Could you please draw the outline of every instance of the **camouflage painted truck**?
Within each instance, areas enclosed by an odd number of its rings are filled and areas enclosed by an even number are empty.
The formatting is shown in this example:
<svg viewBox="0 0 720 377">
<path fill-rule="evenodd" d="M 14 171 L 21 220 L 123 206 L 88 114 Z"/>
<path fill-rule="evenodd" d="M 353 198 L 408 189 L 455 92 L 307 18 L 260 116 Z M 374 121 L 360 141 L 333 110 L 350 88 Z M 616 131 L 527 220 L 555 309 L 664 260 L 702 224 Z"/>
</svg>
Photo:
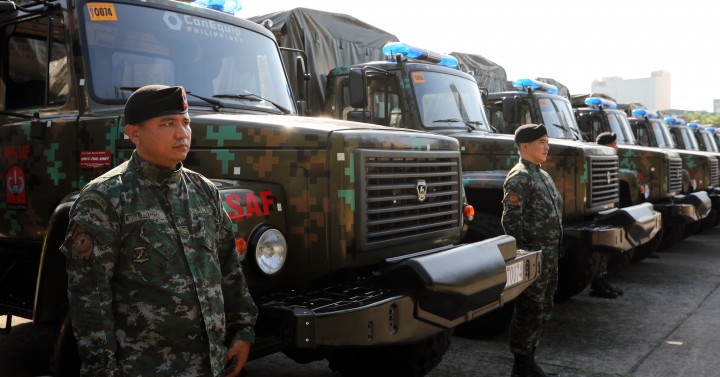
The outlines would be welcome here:
<svg viewBox="0 0 720 377">
<path fill-rule="evenodd" d="M 396 41 L 395 36 L 346 15 L 323 12 L 313 12 L 303 9 L 252 17 L 253 21 L 270 25 L 281 45 L 306 51 L 311 67 L 332 67 L 329 71 L 313 73 L 309 81 L 313 87 L 322 89 L 323 104 L 311 103 L 309 107 L 314 115 L 431 132 L 451 136 L 459 141 L 462 154 L 464 188 L 469 201 L 475 208 L 475 219 L 470 223 L 467 240 L 480 240 L 503 233 L 500 221 L 501 212 L 502 185 L 508 172 L 518 161 L 517 149 L 512 136 L 497 133 L 493 123 L 488 121 L 477 81 L 469 74 L 458 69 L 458 55 L 469 65 L 472 60 L 476 76 L 487 74 L 487 83 L 497 83 L 497 73 L 503 69 L 488 60 L 462 53 L 441 54 L 398 42 L 385 43 L 380 41 Z M 566 251 L 563 259 L 558 297 L 569 297 L 579 292 L 589 284 L 594 274 L 595 264 L 588 251 L 591 247 L 615 250 L 627 250 L 648 242 L 660 229 L 660 216 L 649 203 L 618 210 L 618 191 L 610 188 L 612 182 L 617 182 L 617 158 L 611 148 L 587 145 L 572 141 L 562 141 L 553 145 L 549 161 L 545 164 L 566 200 L 563 210 L 565 232 L 563 242 Z M 363 60 L 380 54 L 384 60 Z M 319 50 L 327 53 L 312 53 Z"/>
<path fill-rule="evenodd" d="M 706 229 L 715 225 L 720 217 L 720 162 L 720 155 L 715 144 L 711 133 L 694 122 L 687 123 L 675 117 L 666 117 L 662 120 L 670 127 L 668 128 L 672 140 L 679 150 L 698 152 L 702 152 L 708 156 L 710 165 L 709 170 L 709 184 L 703 188 L 710 196 L 713 205 L 711 212 L 701 226 L 700 230 Z"/>
<path fill-rule="evenodd" d="M 620 200 L 633 204 L 648 202 L 653 204 L 655 210 L 662 213 L 663 231 L 654 241 L 635 249 L 633 259 L 640 260 L 656 249 L 665 249 L 677 241 L 684 231 L 684 224 L 690 224 L 701 220 L 696 209 L 703 201 L 694 194 L 688 194 L 687 184 L 683 190 L 683 180 L 682 159 L 677 151 L 640 145 L 635 139 L 625 112 L 618 109 L 615 101 L 607 96 L 582 94 L 571 96 L 571 102 L 578 125 L 584 137 L 593 142 L 601 132 L 614 132 L 617 137 L 618 155 L 621 168 L 635 173 L 632 177 L 637 177 L 639 188 L 634 188 L 632 182 L 621 177 L 620 188 Z"/>
<path fill-rule="evenodd" d="M 451 329 L 500 306 L 517 295 L 536 279 L 540 251 L 517 250 L 513 237 L 501 236 L 475 243 L 460 243 L 472 212 L 463 195 L 461 157 L 457 140 L 440 135 L 327 119 L 299 117 L 275 38 L 263 26 L 220 12 L 173 1 L 109 1 L 60 0 L 47 2 L 0 2 L 0 138 L 4 188 L 0 195 L 0 315 L 8 315 L 2 331 L 10 332 L 12 316 L 31 318 L 36 325 L 60 326 L 56 343 L 55 368 L 58 374 L 77 372 L 77 352 L 67 316 L 65 261 L 58 249 L 67 229 L 69 208 L 85 183 L 129 158 L 134 146 L 123 134 L 122 106 L 135 88 L 152 83 L 183 85 L 188 92 L 194 138 L 185 165 L 207 176 L 218 186 L 234 228 L 251 292 L 260 309 L 252 358 L 282 351 L 299 362 L 328 358 L 331 369 L 350 374 L 381 370 L 398 375 L 423 375 L 437 364 L 447 349 Z"/>
<path fill-rule="evenodd" d="M 698 221 L 682 224 L 675 224 L 676 227 L 685 227 L 681 238 L 685 238 L 717 220 L 717 206 L 716 190 L 707 188 L 711 186 L 717 186 L 717 162 L 706 153 L 678 148 L 670 131 L 668 124 L 655 113 L 642 108 L 627 108 L 624 112 L 632 114 L 628 119 L 636 140 L 642 145 L 672 150 L 678 153 L 682 160 L 683 172 L 683 195 L 689 196 L 695 203 Z M 628 107 L 625 103 L 618 107 Z"/>
<path fill-rule="evenodd" d="M 548 83 L 530 79 L 520 79 L 512 82 L 513 89 L 489 93 L 487 97 L 487 107 L 491 122 L 501 133 L 512 134 L 518 126 L 529 123 L 545 124 L 550 138 L 550 154 L 544 166 L 564 193 L 565 200 L 563 217 L 564 225 L 564 242 L 576 252 L 568 253 L 560 262 L 560 278 L 567 274 L 584 276 L 596 274 L 597 260 L 590 255 L 595 251 L 623 254 L 651 242 L 662 229 L 661 214 L 653 209 L 651 203 L 621 203 L 619 158 L 613 149 L 585 142 L 579 130 L 568 99 L 558 94 L 558 88 Z M 614 243 L 602 227 L 591 225 L 597 218 L 622 214 L 626 225 L 618 239 L 631 241 Z M 593 260 L 587 272 L 569 268 L 575 258 L 585 258 Z M 571 293 L 583 288 L 577 285 Z"/>
</svg>

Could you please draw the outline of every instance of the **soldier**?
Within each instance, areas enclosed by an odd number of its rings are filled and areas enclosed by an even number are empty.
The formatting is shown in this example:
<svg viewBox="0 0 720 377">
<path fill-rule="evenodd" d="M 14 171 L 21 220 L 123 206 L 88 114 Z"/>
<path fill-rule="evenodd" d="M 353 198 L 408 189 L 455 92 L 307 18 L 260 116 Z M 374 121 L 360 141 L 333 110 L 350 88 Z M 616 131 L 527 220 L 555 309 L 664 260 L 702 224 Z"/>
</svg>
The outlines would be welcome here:
<svg viewBox="0 0 720 377">
<path fill-rule="evenodd" d="M 596 297 L 613 299 L 623 294 L 622 290 L 611 285 L 607 281 L 607 271 L 609 255 L 603 252 L 596 252 L 595 255 L 598 261 L 598 271 L 591 283 L 590 295 Z M 595 143 L 606 146 L 611 147 L 617 152 L 617 135 L 612 132 L 604 132 L 597 135 Z"/>
<path fill-rule="evenodd" d="M 504 183 L 502 225 L 506 233 L 514 237 L 521 248 L 542 248 L 542 259 L 540 275 L 514 302 L 514 312 L 510 327 L 510 348 L 515 357 L 511 377 L 557 376 L 554 374 L 546 374 L 535 361 L 535 352 L 538 345 L 543 325 L 551 315 L 558 278 L 558 262 L 562 231 L 562 201 L 561 196 L 549 174 L 542 169 L 540 164 L 546 161 L 549 149 L 547 131 L 543 125 L 528 124 L 520 127 L 516 130 L 514 139 L 518 147 L 520 161 L 509 172 Z"/>
<path fill-rule="evenodd" d="M 129 160 L 89 183 L 82 191 L 71 210 L 68 232 L 61 250 L 67 258 L 68 287 L 72 322 L 82 363 L 82 375 L 122 376 L 236 376 L 245 364 L 253 340 L 257 309 L 249 293 L 236 249 L 231 220 L 224 210 L 217 188 L 206 178 L 182 166 L 190 147 L 191 133 L 186 94 L 182 87 L 151 85 L 140 88 L 131 95 L 125 107 L 125 134 L 136 146 Z"/>
</svg>

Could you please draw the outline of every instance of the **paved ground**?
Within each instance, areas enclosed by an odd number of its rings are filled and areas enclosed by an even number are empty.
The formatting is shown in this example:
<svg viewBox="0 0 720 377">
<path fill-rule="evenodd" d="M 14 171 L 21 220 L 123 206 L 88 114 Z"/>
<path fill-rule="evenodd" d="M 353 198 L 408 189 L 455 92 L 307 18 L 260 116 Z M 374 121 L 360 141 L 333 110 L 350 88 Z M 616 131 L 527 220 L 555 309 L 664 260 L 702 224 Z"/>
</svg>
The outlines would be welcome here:
<svg viewBox="0 0 720 377">
<path fill-rule="evenodd" d="M 537 356 L 546 370 L 559 372 L 564 377 L 666 377 L 679 376 L 712 377 L 720 376 L 720 315 L 720 292 L 720 226 L 702 234 L 692 236 L 662 253 L 660 259 L 648 259 L 631 265 L 609 281 L 624 290 L 626 295 L 614 300 L 590 297 L 586 291 L 558 305 L 546 329 Z M 454 337 L 451 348 L 441 364 L 430 373 L 431 377 L 508 376 L 510 371 L 512 359 L 507 346 L 507 333 L 493 339 L 480 341 Z M 50 351 L 47 341 L 51 336 L 51 330 L 33 328 L 30 324 L 17 326 L 9 336 L 0 336 L 0 376 L 38 376 L 48 373 L 46 366 Z M 248 363 L 249 376 L 272 377 L 338 376 L 328 369 L 326 361 L 299 365 L 277 354 Z"/>
</svg>

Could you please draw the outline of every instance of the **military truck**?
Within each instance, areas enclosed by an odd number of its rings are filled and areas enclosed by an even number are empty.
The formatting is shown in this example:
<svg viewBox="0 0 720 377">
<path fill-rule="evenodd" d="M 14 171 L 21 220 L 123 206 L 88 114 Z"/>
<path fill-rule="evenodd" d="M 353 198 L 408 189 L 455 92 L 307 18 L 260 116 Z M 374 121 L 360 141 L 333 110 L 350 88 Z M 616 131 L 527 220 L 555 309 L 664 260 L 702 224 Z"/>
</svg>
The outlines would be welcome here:
<svg viewBox="0 0 720 377">
<path fill-rule="evenodd" d="M 585 232 L 602 234 L 602 229 L 586 227 L 586 223 L 598 216 L 605 216 L 608 208 L 620 207 L 621 200 L 619 159 L 613 149 L 586 142 L 580 133 L 568 98 L 558 94 L 558 87 L 547 82 L 534 79 L 520 79 L 512 81 L 513 90 L 489 93 L 487 97 L 487 108 L 491 123 L 500 133 L 511 134 L 521 125 L 530 123 L 545 124 L 550 138 L 550 154 L 547 161 L 543 166 L 552 176 L 566 200 L 563 216 L 564 226 L 564 243 L 573 242 L 583 252 L 568 255 L 580 255 L 594 262 L 598 261 L 591 256 L 593 251 L 624 254 L 653 240 L 661 228 L 661 214 L 653 209 L 652 204 L 645 202 L 641 203 L 624 200 L 622 211 L 632 212 L 641 207 L 645 211 L 641 217 L 645 226 L 628 230 L 632 233 L 642 234 L 642 242 L 629 243 L 618 247 L 599 242 L 589 242 Z M 597 263 L 589 263 L 590 268 L 584 272 L 572 267 L 573 259 L 569 259 L 567 254 L 560 262 L 560 278 L 567 274 L 593 277 L 597 269 Z M 635 177 L 629 193 L 638 195 L 640 189 Z M 608 202 L 603 201 L 605 194 L 612 194 Z M 563 93 L 568 96 L 568 91 L 564 88 Z M 601 150 L 602 156 L 595 156 Z"/>
<path fill-rule="evenodd" d="M 617 138 L 618 154 L 621 167 L 635 173 L 624 181 L 621 174 L 620 200 L 629 204 L 651 202 L 656 210 L 662 213 L 664 237 L 656 237 L 656 241 L 635 249 L 633 259 L 640 260 L 652 252 L 654 248 L 665 249 L 677 241 L 684 232 L 685 224 L 701 221 L 695 208 L 701 201 L 696 198 L 697 194 L 683 190 L 682 159 L 677 151 L 639 145 L 634 136 L 625 112 L 616 108 L 617 104 L 613 99 L 601 94 L 580 94 L 571 96 L 571 102 L 578 125 L 585 139 L 592 141 L 602 132 L 614 132 Z M 631 189 L 635 176 L 639 181 L 639 189 Z"/>
<path fill-rule="evenodd" d="M 699 127 L 697 123 L 687 123 L 674 117 L 667 117 L 663 120 L 669 127 L 668 129 L 673 143 L 677 146 L 679 150 L 690 151 L 686 153 L 703 154 L 709 159 L 709 175 L 708 185 L 700 186 L 700 189 L 707 191 L 710 196 L 713 206 L 711 213 L 700 228 L 701 231 L 715 225 L 717 215 L 720 210 L 720 165 L 718 161 L 720 154 L 714 149 L 715 145 L 709 132 Z"/>
<path fill-rule="evenodd" d="M 706 155 L 677 148 L 670 133 L 668 125 L 655 113 L 642 108 L 628 108 L 623 111 L 632 115 L 628 119 L 635 138 L 641 145 L 673 150 L 679 153 L 683 164 L 683 195 L 693 194 L 689 197 L 696 201 L 695 206 L 698 217 L 703 220 L 699 222 L 686 223 L 682 237 L 686 237 L 696 232 L 705 221 L 710 222 L 705 218 L 712 216 L 713 210 L 712 200 L 708 192 L 702 189 L 706 182 L 711 182 L 712 160 Z"/>
<path fill-rule="evenodd" d="M 69 210 L 80 189 L 93 178 L 128 159 L 135 147 L 124 135 L 122 109 L 132 91 L 146 84 L 182 85 L 188 94 L 193 140 L 185 166 L 209 177 L 219 188 L 234 229 L 251 293 L 260 309 L 252 358 L 282 351 L 299 362 L 327 358 L 331 368 L 346 374 L 382 370 L 399 375 L 423 375 L 437 364 L 448 347 L 452 329 L 513 299 L 537 278 L 540 251 L 517 249 L 514 238 L 505 235 L 478 242 L 460 244 L 473 212 L 463 194 L 461 156 L 456 138 L 368 124 L 297 116 L 303 102 L 295 103 L 276 41 L 265 27 L 218 11 L 173 1 L 118 1 L 56 0 L 46 1 L 0 2 L 0 139 L 5 191 L 0 192 L 0 314 L 8 317 L 2 332 L 10 332 L 13 316 L 31 318 L 36 325 L 59 326 L 54 363 L 57 374 L 77 372 L 77 352 L 67 313 L 65 261 L 58 249 L 66 233 Z M 261 263 L 269 251 L 277 263 Z M 290 69 L 303 71 L 303 59 Z"/>
<path fill-rule="evenodd" d="M 442 54 L 395 41 L 392 34 L 376 29 L 371 33 L 367 25 L 349 16 L 324 12 L 313 14 L 303 9 L 252 17 L 255 22 L 269 24 L 283 46 L 303 50 L 343 45 L 328 54 L 308 54 L 308 58 L 315 67 L 335 67 L 328 72 L 315 72 L 310 79 L 312 86 L 324 88 L 324 105 L 310 104 L 314 115 L 431 132 L 451 136 L 459 141 L 462 154 L 464 188 L 469 201 L 475 208 L 475 220 L 470 223 L 466 241 L 476 241 L 504 233 L 500 224 L 502 187 L 507 172 L 517 163 L 519 157 L 512 136 L 499 134 L 487 118 L 478 84 L 473 77 L 484 76 L 488 83 L 497 83 L 496 75 L 505 71 L 488 60 L 462 53 Z M 563 245 L 566 250 L 557 297 L 566 298 L 579 292 L 589 284 L 596 266 L 588 251 L 591 247 L 625 251 L 650 241 L 661 228 L 660 216 L 648 203 L 618 211 L 618 192 L 607 187 L 608 181 L 617 181 L 617 158 L 611 148 L 564 141 L 553 150 L 546 165 L 566 200 L 564 207 L 565 230 Z M 364 55 L 375 56 L 378 42 L 384 39 L 391 40 L 380 48 L 386 60 L 362 60 Z M 461 58 L 473 75 L 457 69 Z M 355 29 L 359 23 L 364 26 L 359 30 Z"/>
</svg>

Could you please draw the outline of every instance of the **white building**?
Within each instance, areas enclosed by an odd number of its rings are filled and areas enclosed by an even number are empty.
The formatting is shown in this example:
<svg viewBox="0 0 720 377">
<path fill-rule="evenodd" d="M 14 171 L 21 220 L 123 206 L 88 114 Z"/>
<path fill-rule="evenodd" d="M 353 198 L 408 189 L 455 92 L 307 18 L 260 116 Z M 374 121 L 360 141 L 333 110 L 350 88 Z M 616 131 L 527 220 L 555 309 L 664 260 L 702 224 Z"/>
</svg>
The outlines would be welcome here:
<svg viewBox="0 0 720 377">
<path fill-rule="evenodd" d="M 592 84 L 592 92 L 597 92 L 606 94 L 614 98 L 621 103 L 634 102 L 638 102 L 642 104 L 647 108 L 653 110 L 662 110 L 671 108 L 670 97 L 671 99 L 671 77 L 670 73 L 663 71 L 656 71 L 651 73 L 651 77 L 647 78 L 631 79 L 623 79 L 619 77 L 607 77 L 600 80 L 595 80 Z"/>
</svg>

